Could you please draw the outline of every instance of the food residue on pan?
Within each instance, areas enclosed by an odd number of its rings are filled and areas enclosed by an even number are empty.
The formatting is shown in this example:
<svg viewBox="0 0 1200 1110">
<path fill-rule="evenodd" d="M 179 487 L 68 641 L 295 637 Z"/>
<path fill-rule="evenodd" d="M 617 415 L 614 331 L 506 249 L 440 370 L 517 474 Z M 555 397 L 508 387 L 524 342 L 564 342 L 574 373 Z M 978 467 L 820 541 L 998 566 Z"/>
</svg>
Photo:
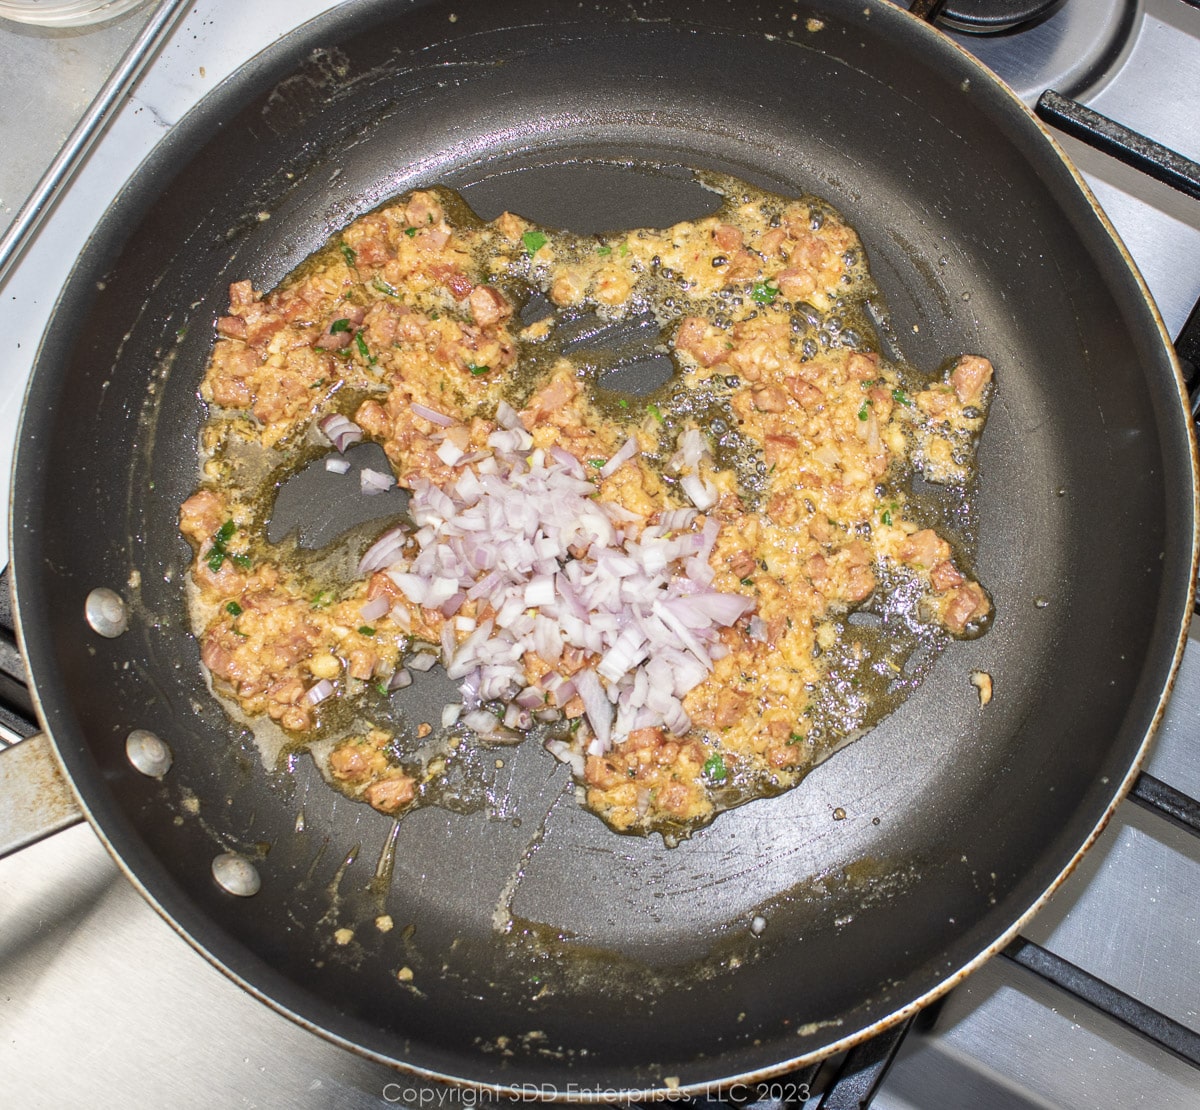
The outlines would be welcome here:
<svg viewBox="0 0 1200 1110">
<path fill-rule="evenodd" d="M 950 638 L 976 635 L 990 623 L 991 604 L 944 523 L 965 508 L 993 381 L 987 359 L 963 354 L 931 378 L 880 356 L 863 305 L 874 292 L 861 242 L 836 211 L 815 197 L 787 200 L 726 177 L 704 176 L 725 201 L 717 214 L 671 227 L 583 237 L 541 227 L 508 212 L 485 224 L 447 189 L 416 191 L 357 219 L 268 295 L 236 282 L 200 392 L 210 411 L 201 435 L 201 486 L 181 507 L 181 530 L 194 547 L 190 612 L 213 689 L 243 717 L 274 721 L 293 747 L 309 747 L 336 787 L 393 816 L 440 799 L 483 749 L 534 737 L 574 771 L 583 803 L 618 831 L 686 835 L 725 809 L 784 790 L 903 701 Z M 346 498 L 407 490 L 407 513 L 367 535 L 361 529 L 316 552 L 265 538 L 275 491 L 285 478 L 316 459 L 347 482 Z M 612 387 L 622 361 L 580 340 L 617 324 L 653 336 L 652 363 L 669 371 L 649 390 Z M 405 727 L 391 696 L 439 667 L 459 690 L 438 724 Z M 343 452 L 364 439 L 382 445 L 390 468 L 352 474 Z"/>
<path fill-rule="evenodd" d="M 993 698 L 993 679 L 989 673 L 981 671 L 973 671 L 970 676 L 971 683 L 977 690 L 980 706 L 987 706 Z"/>
</svg>

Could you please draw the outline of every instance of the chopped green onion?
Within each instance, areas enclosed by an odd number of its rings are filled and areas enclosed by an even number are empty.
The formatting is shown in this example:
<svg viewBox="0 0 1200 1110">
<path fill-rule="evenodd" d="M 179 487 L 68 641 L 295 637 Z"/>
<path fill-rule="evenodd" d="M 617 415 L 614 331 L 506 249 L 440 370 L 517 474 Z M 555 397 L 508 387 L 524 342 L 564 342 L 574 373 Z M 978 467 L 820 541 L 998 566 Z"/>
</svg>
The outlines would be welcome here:
<svg viewBox="0 0 1200 1110">
<path fill-rule="evenodd" d="M 225 522 L 214 535 L 212 544 L 207 559 L 207 565 L 213 573 L 219 572 L 225 559 L 230 558 L 239 566 L 249 566 L 249 560 L 244 556 L 231 556 L 227 549 L 228 542 L 235 535 L 236 525 L 232 519 Z"/>
<path fill-rule="evenodd" d="M 627 256 L 629 252 L 629 248 L 627 242 L 622 242 L 619 247 L 619 255 L 623 257 Z"/>
<path fill-rule="evenodd" d="M 605 256 L 611 255 L 612 251 L 611 246 L 606 245 L 597 247 L 596 252 L 598 255 Z"/>
<path fill-rule="evenodd" d="M 352 329 L 349 319 L 345 318 L 334 320 L 330 327 L 330 333 L 335 334 L 343 332 L 348 332 Z"/>
<path fill-rule="evenodd" d="M 226 611 L 235 617 L 240 616 L 244 610 L 236 601 L 229 601 L 225 607 Z"/>
<path fill-rule="evenodd" d="M 617 402 L 619 408 L 626 411 L 629 407 L 629 401 L 625 398 L 619 398 Z"/>
<path fill-rule="evenodd" d="M 239 569 L 246 570 L 250 568 L 252 564 L 252 560 L 248 556 L 241 554 L 230 554 L 228 557 Z"/>
<path fill-rule="evenodd" d="M 793 732 L 789 736 L 787 743 L 790 745 L 795 745 L 803 742 L 805 738 L 801 734 Z"/>
<path fill-rule="evenodd" d="M 404 229 L 404 234 L 410 238 L 414 238 L 417 233 L 417 227 L 409 227 Z"/>
<path fill-rule="evenodd" d="M 546 235 L 540 231 L 532 230 L 523 233 L 522 240 L 526 250 L 531 255 L 536 254 L 548 241 Z"/>
<path fill-rule="evenodd" d="M 314 389 L 319 388 L 325 384 L 326 380 L 325 378 L 321 378 L 316 381 L 310 384 L 309 388 Z"/>
<path fill-rule="evenodd" d="M 661 425 L 665 425 L 665 419 L 661 410 L 657 404 L 653 403 L 649 403 L 647 406 L 648 413 Z"/>
<path fill-rule="evenodd" d="M 347 244 L 343 243 L 340 248 L 343 256 L 349 266 L 356 267 L 356 252 Z"/>
<path fill-rule="evenodd" d="M 867 421 L 869 418 L 869 401 L 864 401 L 858 412 L 857 416 L 860 421 Z"/>
<path fill-rule="evenodd" d="M 753 586 L 753 579 L 749 577 L 739 579 L 740 583 L 744 586 Z"/>
<path fill-rule="evenodd" d="M 596 468 L 601 468 L 607 464 L 608 460 L 603 458 L 593 458 L 587 460 L 589 465 Z"/>
<path fill-rule="evenodd" d="M 474 376 L 481 376 L 487 374 L 491 368 L 486 365 L 480 365 L 472 363 L 467 365 L 467 370 Z"/>
<path fill-rule="evenodd" d="M 370 637 L 375 635 L 375 629 L 372 627 L 364 625 L 359 627 L 357 631 L 361 635 Z"/>
<path fill-rule="evenodd" d="M 763 305 L 772 303 L 780 291 L 779 287 L 768 280 L 763 282 L 756 283 L 753 287 L 751 293 L 751 298 L 755 303 Z"/>
<path fill-rule="evenodd" d="M 886 510 L 881 515 L 881 522 L 887 526 L 891 526 L 893 522 L 891 512 Z"/>
<path fill-rule="evenodd" d="M 728 772 L 720 753 L 714 752 L 706 761 L 703 766 L 704 773 L 712 780 L 718 782 L 722 782 L 727 778 Z"/>
<path fill-rule="evenodd" d="M 896 388 L 892 390 L 892 396 L 895 402 L 907 406 L 911 407 L 912 402 L 903 389 Z"/>
<path fill-rule="evenodd" d="M 375 278 L 372 283 L 374 288 L 379 292 L 389 296 L 398 297 L 400 293 L 392 286 L 381 279 Z"/>
<path fill-rule="evenodd" d="M 377 360 L 375 356 L 372 355 L 360 329 L 354 336 L 354 341 L 359 354 L 371 365 L 375 365 Z"/>
<path fill-rule="evenodd" d="M 328 590 L 321 590 L 313 598 L 311 604 L 312 608 L 322 608 L 330 604 L 332 600 L 332 592 Z"/>
<path fill-rule="evenodd" d="M 375 683 L 375 690 L 382 696 L 387 697 L 389 693 L 387 683 L 383 682 Z"/>
</svg>

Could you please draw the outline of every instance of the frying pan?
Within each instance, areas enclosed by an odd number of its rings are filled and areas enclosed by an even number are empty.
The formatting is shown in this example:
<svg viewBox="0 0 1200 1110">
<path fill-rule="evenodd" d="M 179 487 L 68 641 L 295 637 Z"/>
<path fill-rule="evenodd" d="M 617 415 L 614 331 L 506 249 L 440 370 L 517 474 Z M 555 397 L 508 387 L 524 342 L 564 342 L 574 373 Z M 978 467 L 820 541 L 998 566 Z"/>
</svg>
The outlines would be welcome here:
<svg viewBox="0 0 1200 1110">
<path fill-rule="evenodd" d="M 1190 612 L 1196 553 L 1196 459 L 1181 383 L 1161 322 L 1130 262 L 1070 166 L 1020 103 L 949 41 L 904 11 L 874 0 L 645 2 L 568 6 L 543 0 L 442 4 L 367 0 L 342 6 L 280 41 L 212 94 L 162 141 L 94 232 L 61 296 L 30 383 L 15 466 L 11 528 L 15 613 L 41 719 L 86 814 L 131 880 L 191 943 L 262 1001 L 346 1047 L 428 1077 L 549 1098 L 708 1090 L 725 1080 L 774 1074 L 856 1042 L 934 998 L 1004 943 L 1074 865 L 1130 783 L 1170 687 Z M 178 505 L 196 485 L 197 387 L 230 281 L 270 288 L 334 230 L 392 194 L 438 181 L 459 189 L 484 218 L 510 208 L 540 222 L 584 232 L 671 222 L 705 210 L 692 168 L 721 170 L 788 194 L 814 192 L 832 201 L 861 233 L 890 313 L 880 341 L 927 369 L 964 350 L 990 356 L 1000 382 L 980 454 L 975 568 L 995 599 L 995 626 L 980 640 L 953 644 L 905 706 L 790 792 L 728 813 L 678 847 L 614 835 L 575 803 L 567 774 L 533 744 L 497 753 L 483 797 L 391 821 L 327 788 L 305 756 L 265 767 L 251 738 L 207 694 L 183 609 L 182 580 L 191 553 L 176 531 Z M 129 630 L 106 640 L 84 625 L 84 598 L 102 585 L 126 598 Z M 148 728 L 168 742 L 175 762 L 161 779 L 138 774 L 124 754 L 129 731 Z M 232 849 L 255 862 L 262 890 L 237 898 L 212 881 L 211 860 Z M 995 698 L 982 709 L 967 675 L 980 669 L 994 677 Z"/>
</svg>

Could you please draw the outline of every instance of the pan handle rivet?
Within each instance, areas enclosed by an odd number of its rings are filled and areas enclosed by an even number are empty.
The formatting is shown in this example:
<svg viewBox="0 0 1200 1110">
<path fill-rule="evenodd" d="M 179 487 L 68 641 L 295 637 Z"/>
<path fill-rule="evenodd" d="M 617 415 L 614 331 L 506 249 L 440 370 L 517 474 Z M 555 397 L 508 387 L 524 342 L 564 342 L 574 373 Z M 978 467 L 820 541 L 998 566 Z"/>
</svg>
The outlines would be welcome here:
<svg viewBox="0 0 1200 1110">
<path fill-rule="evenodd" d="M 227 852 L 215 857 L 212 864 L 212 873 L 215 880 L 220 887 L 231 894 L 242 897 L 251 897 L 261 889 L 261 878 L 254 865 L 239 853 Z"/>
<path fill-rule="evenodd" d="M 96 633 L 107 638 L 116 638 L 128 629 L 128 618 L 125 602 L 115 591 L 102 587 L 90 591 L 85 604 L 85 616 L 89 625 Z"/>
<path fill-rule="evenodd" d="M 126 742 L 126 753 L 130 762 L 137 771 L 149 777 L 160 778 L 167 773 L 173 763 L 173 755 L 168 745 L 152 732 L 141 729 L 135 729 L 129 733 Z"/>
</svg>

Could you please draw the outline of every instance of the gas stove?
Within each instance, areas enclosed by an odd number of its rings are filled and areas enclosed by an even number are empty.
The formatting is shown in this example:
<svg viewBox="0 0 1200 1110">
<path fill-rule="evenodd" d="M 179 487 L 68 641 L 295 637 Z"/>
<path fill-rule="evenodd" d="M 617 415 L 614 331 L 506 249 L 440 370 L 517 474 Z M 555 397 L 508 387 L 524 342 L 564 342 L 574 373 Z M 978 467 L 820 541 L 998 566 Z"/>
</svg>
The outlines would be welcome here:
<svg viewBox="0 0 1200 1110">
<path fill-rule="evenodd" d="M 781 1081 L 768 1105 L 870 1106 L 874 1108 L 1151 1106 L 1159 1110 L 1200 1106 L 1200 845 L 1195 798 L 1200 798 L 1200 649 L 1195 632 L 1144 776 L 1093 849 L 1021 938 L 910 1024 L 816 1070 Z M 218 973 L 165 924 L 122 876 L 88 826 L 81 824 L 0 861 L 0 1103 L 6 1106 L 201 1107 L 241 1105 L 307 1107 L 435 1106 L 468 1099 L 416 1083 L 330 1044 L 278 1016 Z M 83 240 L 124 181 L 177 118 L 232 70 L 287 31 L 335 5 L 319 0 L 197 0 L 91 154 L 0 296 L 0 474 L 8 475 L 23 387 L 56 295 Z M 978 0 L 949 0 L 953 37 L 1008 81 L 1031 107 L 1050 88 L 1190 158 L 1200 159 L 1200 12 L 1191 0 L 1078 0 L 1025 4 L 1034 20 L 994 30 L 1024 13 L 1021 0 L 998 5 L 1012 16 L 981 16 Z M 1141 269 L 1172 335 L 1182 332 L 1200 295 L 1200 202 L 1061 133 L 1056 136 L 1081 170 Z M 45 94 L 67 129 L 148 15 L 146 9 L 85 32 L 43 32 L 0 23 L 0 56 L 35 110 Z M 31 136 L 28 117 L 6 111 L 0 130 L 33 176 L 0 181 L 0 228 L 54 151 L 53 127 Z M 32 730 L 26 714 L 6 606 L 0 603 L 0 745 Z M 54 85 L 43 56 L 86 87 Z M 960 29 L 981 21 L 993 29 L 983 36 Z M 0 540 L 0 566 L 8 560 L 6 536 Z"/>
</svg>

